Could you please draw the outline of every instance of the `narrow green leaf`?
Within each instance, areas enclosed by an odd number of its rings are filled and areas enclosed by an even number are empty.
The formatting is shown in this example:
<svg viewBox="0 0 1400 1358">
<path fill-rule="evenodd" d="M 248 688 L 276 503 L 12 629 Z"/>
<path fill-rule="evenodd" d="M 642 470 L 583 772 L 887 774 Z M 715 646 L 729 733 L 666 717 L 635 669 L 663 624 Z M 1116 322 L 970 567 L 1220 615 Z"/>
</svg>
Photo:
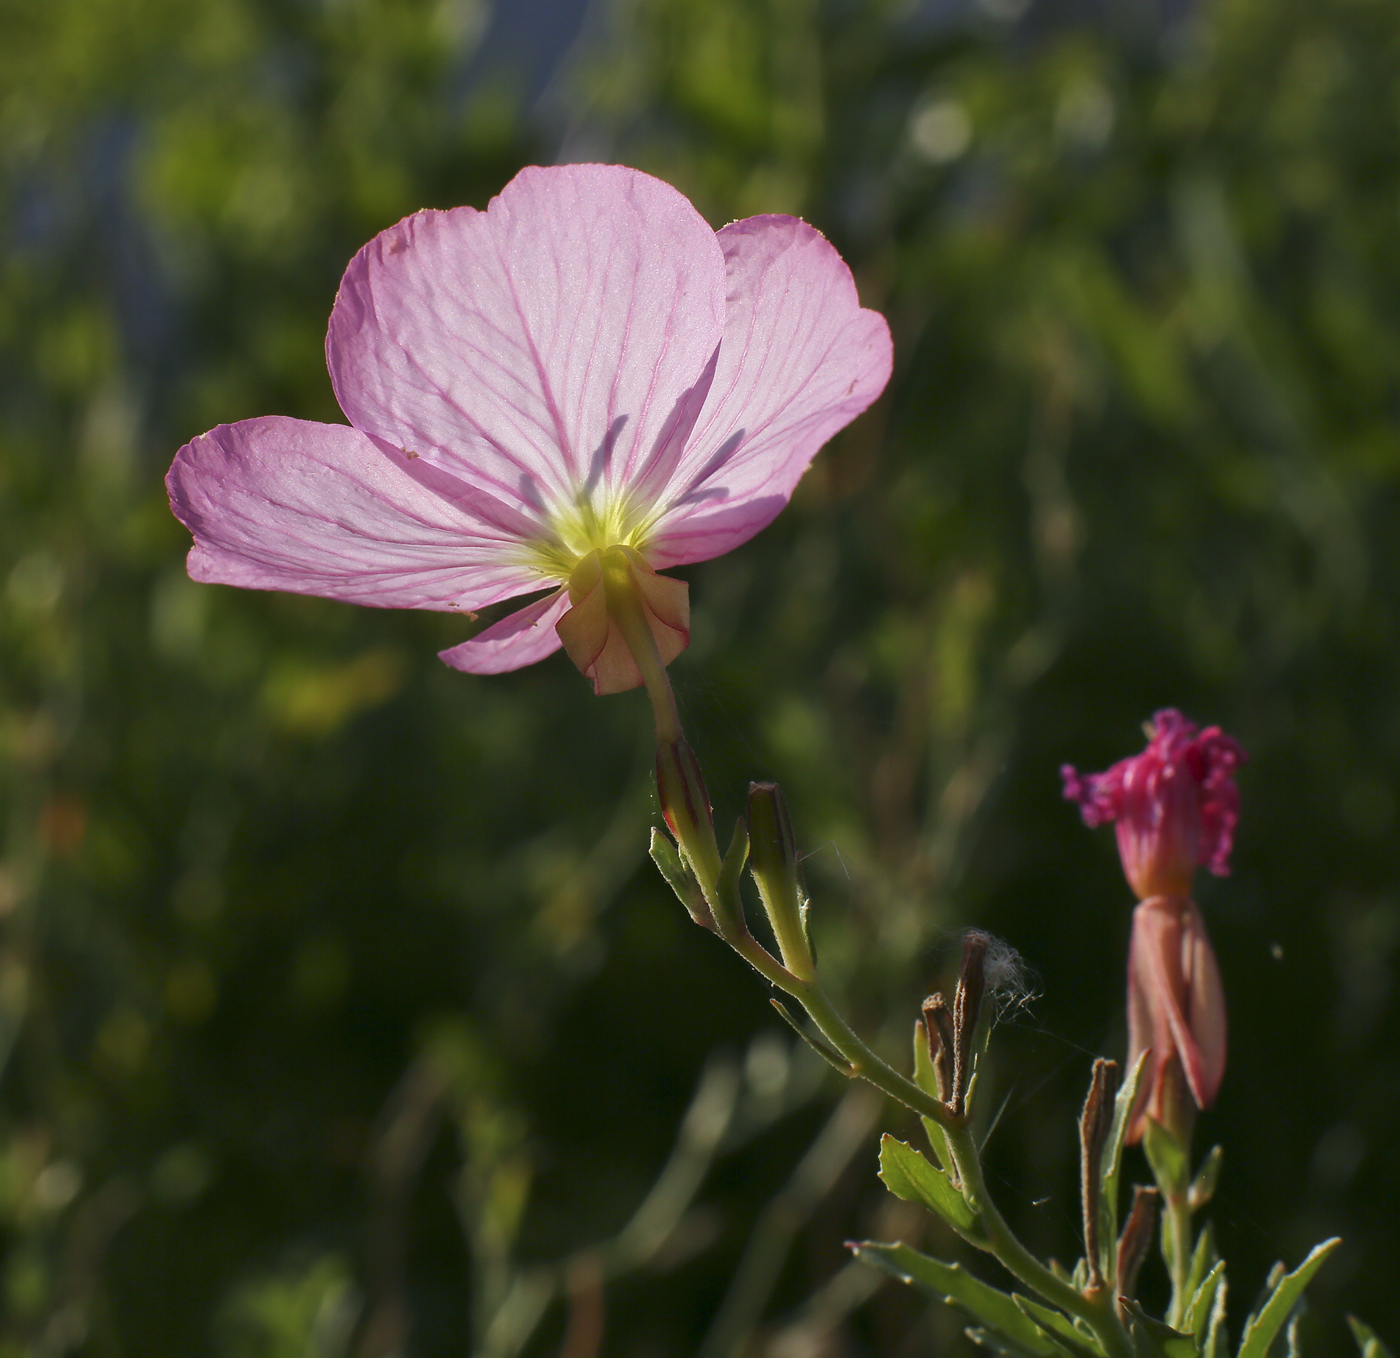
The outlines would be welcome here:
<svg viewBox="0 0 1400 1358">
<path fill-rule="evenodd" d="M 1147 1116 L 1142 1144 L 1164 1199 L 1173 1198 L 1187 1188 L 1190 1176 L 1190 1165 L 1187 1148 L 1166 1128 Z"/>
<path fill-rule="evenodd" d="M 881 1139 L 879 1176 L 891 1192 L 903 1199 L 920 1203 L 939 1215 L 960 1233 L 967 1234 L 976 1230 L 977 1219 L 969 1206 L 944 1172 L 933 1165 L 917 1150 L 887 1134 Z"/>
<path fill-rule="evenodd" d="M 1282 1277 L 1259 1312 L 1246 1323 L 1237 1358 L 1265 1358 L 1270 1348 L 1308 1284 L 1326 1259 L 1341 1243 L 1338 1237 L 1316 1246 L 1298 1268 Z"/>
<path fill-rule="evenodd" d="M 1013 1294 L 1013 1300 L 1020 1310 L 1044 1331 L 1061 1342 L 1070 1353 L 1078 1355 L 1091 1354 L 1102 1354 L 1103 1350 L 1096 1340 L 1086 1342 L 1086 1338 L 1076 1327 L 1071 1319 L 1062 1313 L 1018 1294 Z"/>
<path fill-rule="evenodd" d="M 729 846 L 722 861 L 718 886 L 721 899 L 733 903 L 737 915 L 741 918 L 743 913 L 740 883 L 749 854 L 749 842 L 747 825 L 743 817 L 739 817 Z"/>
<path fill-rule="evenodd" d="M 1390 1349 L 1382 1342 L 1373 1329 L 1354 1315 L 1347 1315 L 1347 1321 L 1360 1352 L 1361 1358 L 1393 1358 Z"/>
<path fill-rule="evenodd" d="M 1143 1052 L 1116 1095 L 1113 1116 L 1101 1159 L 1101 1185 L 1099 1215 L 1100 1227 L 1100 1270 L 1111 1285 L 1116 1283 L 1116 1249 L 1119 1232 L 1119 1206 L 1122 1152 L 1131 1111 L 1137 1095 L 1148 1053 Z"/>
<path fill-rule="evenodd" d="M 1228 1287 L 1223 1269 L 1216 1291 L 1203 1350 L 1203 1358 L 1224 1358 L 1228 1354 L 1229 1344 L 1226 1310 Z"/>
<path fill-rule="evenodd" d="M 810 1033 L 782 1002 L 774 998 L 770 998 L 770 1003 L 792 1029 L 811 1049 L 838 1072 L 847 1078 L 854 1078 L 851 1066 L 822 1040 Z"/>
<path fill-rule="evenodd" d="M 1224 1156 L 1223 1147 L 1217 1145 L 1208 1153 L 1197 1172 L 1188 1191 L 1188 1205 L 1192 1213 L 1202 1210 L 1212 1200 L 1220 1178 Z"/>
<path fill-rule="evenodd" d="M 1197 1238 L 1185 1287 L 1185 1295 L 1189 1298 L 1194 1298 L 1211 1270 L 1216 1266 L 1219 1257 L 1215 1245 L 1213 1226 L 1208 1223 Z"/>
<path fill-rule="evenodd" d="M 1018 1308 L 1015 1298 L 981 1281 L 956 1264 L 947 1264 L 900 1244 L 889 1245 L 865 1242 L 852 1245 L 855 1256 L 906 1282 L 914 1284 L 962 1310 L 986 1328 L 986 1337 L 971 1336 L 978 1342 L 1020 1356 L 1029 1355 L 1033 1358 L 1063 1358 L 1063 1348 Z"/>
<path fill-rule="evenodd" d="M 1282 1261 L 1277 1261 L 1270 1270 L 1256 1297 L 1253 1305 L 1250 1310 L 1246 1324 L 1252 1324 L 1256 1317 L 1285 1276 L 1287 1272 L 1286 1264 Z"/>
<path fill-rule="evenodd" d="M 1128 1312 L 1130 1319 L 1130 1330 L 1136 1358 L 1199 1358 L 1200 1350 L 1194 1335 L 1183 1333 L 1149 1316 L 1136 1301 L 1124 1298 L 1118 1303 Z"/>
<path fill-rule="evenodd" d="M 664 878 L 695 923 L 713 931 L 714 923 L 698 882 L 685 864 L 672 841 L 654 827 L 651 834 L 650 856 Z"/>
<path fill-rule="evenodd" d="M 981 1327 L 969 1326 L 963 1331 L 975 1344 L 1005 1358 L 1036 1358 L 1030 1351 L 1015 1344 L 996 1332 Z"/>
<path fill-rule="evenodd" d="M 920 1021 L 914 1025 L 914 1076 L 916 1084 L 925 1092 L 935 1098 L 939 1097 L 937 1082 L 929 1055 L 928 1044 L 924 1022 Z M 951 1179 L 956 1180 L 953 1158 L 945 1129 L 931 1118 L 921 1116 L 921 1121 L 932 1151 L 944 1169 L 948 1171 Z"/>
<path fill-rule="evenodd" d="M 1214 1308 L 1216 1292 L 1223 1282 L 1225 1266 L 1224 1261 L 1216 1261 L 1213 1267 L 1192 1293 L 1186 1310 L 1185 1323 L 1187 1328 L 1195 1337 L 1198 1343 L 1204 1347 Z"/>
</svg>

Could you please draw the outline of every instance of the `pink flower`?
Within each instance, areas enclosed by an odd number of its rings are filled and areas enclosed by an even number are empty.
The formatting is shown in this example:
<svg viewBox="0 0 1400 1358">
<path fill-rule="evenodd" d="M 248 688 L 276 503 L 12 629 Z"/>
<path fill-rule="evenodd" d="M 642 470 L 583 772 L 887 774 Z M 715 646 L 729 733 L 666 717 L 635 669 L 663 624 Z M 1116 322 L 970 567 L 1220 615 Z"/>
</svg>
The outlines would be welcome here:
<svg viewBox="0 0 1400 1358">
<path fill-rule="evenodd" d="M 187 565 L 192 579 L 313 594 L 376 606 L 472 611 L 543 590 L 549 591 L 441 656 L 451 666 L 480 674 L 507 671 L 547 657 L 567 635 L 570 654 L 602 692 L 635 685 L 642 677 L 600 601 L 600 553 L 629 572 L 664 663 L 688 644 L 687 586 L 655 571 L 716 556 L 743 543 L 777 515 L 820 446 L 877 398 L 891 373 L 891 340 L 883 317 L 860 307 L 849 269 L 817 230 L 789 216 L 756 216 L 713 232 L 680 192 L 624 166 L 574 165 L 523 170 L 485 210 L 420 211 L 377 236 L 348 265 L 332 311 L 325 349 L 334 391 L 350 425 L 329 425 L 271 416 L 218 427 L 181 448 L 167 478 L 173 511 L 195 536 Z"/>
<path fill-rule="evenodd" d="M 1225 1070 L 1227 1026 L 1225 998 L 1218 965 L 1200 911 L 1190 896 L 1195 869 L 1203 863 L 1216 875 L 1226 875 L 1238 814 L 1238 792 L 1232 775 L 1246 756 L 1238 743 L 1213 726 L 1201 732 L 1178 711 L 1167 709 L 1155 714 L 1146 750 L 1099 774 L 1080 776 L 1071 765 L 1061 769 L 1066 797 L 1079 803 L 1084 822 L 1092 827 L 1114 820 L 1125 874 L 1140 902 L 1133 915 L 1128 990 L 1130 1065 L 1148 1052 L 1139 1098 L 1129 1129 L 1130 1140 L 1141 1139 L 1146 1116 L 1181 1133 L 1187 1096 L 1201 1110 L 1213 1105 Z"/>
<path fill-rule="evenodd" d="M 1124 759 L 1105 772 L 1080 776 L 1071 765 L 1061 768 L 1065 797 L 1079 804 L 1084 822 L 1091 827 L 1115 821 L 1120 857 L 1129 882 L 1140 900 L 1159 895 L 1189 896 L 1196 866 L 1205 864 L 1216 876 L 1226 876 L 1238 814 L 1238 793 L 1232 775 L 1245 756 L 1239 744 L 1215 726 L 1201 732 L 1178 711 L 1167 708 L 1155 714 L 1147 747 L 1140 755 Z"/>
</svg>

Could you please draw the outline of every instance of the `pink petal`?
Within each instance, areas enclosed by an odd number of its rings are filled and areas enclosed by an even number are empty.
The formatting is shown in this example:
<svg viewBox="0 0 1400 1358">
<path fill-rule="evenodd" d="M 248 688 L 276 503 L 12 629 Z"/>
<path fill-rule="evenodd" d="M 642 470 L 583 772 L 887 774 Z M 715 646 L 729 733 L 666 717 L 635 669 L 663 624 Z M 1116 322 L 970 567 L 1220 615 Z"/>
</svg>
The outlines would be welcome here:
<svg viewBox="0 0 1400 1358">
<path fill-rule="evenodd" d="M 1201 1107 L 1211 1107 L 1222 1083 L 1226 1064 L 1227 1034 L 1226 1000 L 1217 959 L 1198 908 L 1193 903 L 1186 918 L 1183 957 L 1186 975 L 1189 1021 L 1199 1054 L 1196 1092 Z"/>
<path fill-rule="evenodd" d="M 734 548 L 768 523 L 782 507 L 820 446 L 874 401 L 889 380 L 892 358 L 891 337 L 883 316 L 861 308 L 850 272 L 833 247 L 812 227 L 791 217 L 763 216 L 736 222 L 719 232 L 728 271 L 728 312 L 715 376 L 694 432 L 675 467 L 650 466 L 645 473 L 652 482 L 666 475 L 662 500 L 670 505 L 656 529 L 646 555 L 657 568 L 704 559 Z"/>
<path fill-rule="evenodd" d="M 1153 966 L 1148 955 L 1150 949 L 1160 948 L 1161 920 L 1155 907 L 1139 904 L 1133 915 L 1128 964 L 1128 1008 L 1129 1030 L 1128 1070 L 1132 1070 L 1145 1051 L 1147 1055 L 1129 1125 L 1128 1138 L 1133 1144 L 1140 1140 L 1144 1129 L 1143 1119 L 1151 1104 L 1155 1113 L 1162 1111 L 1156 1105 L 1161 1067 L 1174 1054 L 1175 1044 L 1170 1025 L 1159 999 L 1158 968 Z"/>
<path fill-rule="evenodd" d="M 527 666 L 545 658 L 560 648 L 562 643 L 555 627 L 569 606 L 568 589 L 564 588 L 543 597 L 498 621 L 467 641 L 439 653 L 439 658 L 457 670 L 480 674 L 501 673 Z"/>
<path fill-rule="evenodd" d="M 339 404 L 356 427 L 408 448 L 536 518 L 595 484 L 619 487 L 637 466 L 687 434 L 704 395 L 725 315 L 724 259 L 715 235 L 683 195 L 661 181 L 623 166 L 574 165 L 522 170 L 483 213 L 470 208 L 418 212 L 376 237 L 350 263 L 341 285 L 327 335 L 328 362 Z"/>
<path fill-rule="evenodd" d="M 1152 1025 L 1153 1068 L 1173 1049 L 1181 1062 L 1191 1094 L 1199 1108 L 1208 1108 L 1213 1102 L 1223 1075 L 1225 1050 L 1224 999 L 1213 954 L 1198 909 L 1192 902 L 1166 897 L 1152 897 L 1135 908 L 1130 953 L 1130 976 L 1134 976 Z M 1198 1032 L 1193 1025 L 1197 1016 L 1213 1025 Z M 1217 991 L 1210 995 L 1212 977 Z"/>
<path fill-rule="evenodd" d="M 263 417 L 217 428 L 183 446 L 166 477 L 173 512 L 196 536 L 187 567 L 194 580 L 318 595 L 374 606 L 440 609 L 475 608 L 541 587 L 539 573 L 521 565 L 518 538 L 500 523 L 509 521 L 508 510 L 480 492 L 381 445 L 352 428 L 277 417 Z"/>
</svg>

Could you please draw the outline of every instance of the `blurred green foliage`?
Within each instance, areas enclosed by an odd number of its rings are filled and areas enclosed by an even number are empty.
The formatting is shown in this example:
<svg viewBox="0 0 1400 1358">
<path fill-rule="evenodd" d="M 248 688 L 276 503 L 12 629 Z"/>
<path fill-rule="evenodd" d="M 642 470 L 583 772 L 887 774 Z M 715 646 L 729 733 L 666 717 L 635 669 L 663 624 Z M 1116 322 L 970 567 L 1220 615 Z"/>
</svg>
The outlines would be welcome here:
<svg viewBox="0 0 1400 1358">
<path fill-rule="evenodd" d="M 1006 1021 L 993 1044 L 1003 1111 L 989 1149 L 1011 1217 L 1034 1245 L 1074 1257 L 1073 1116 L 1093 1053 L 1118 1054 L 1128 902 L 1107 833 L 1091 836 L 1058 799 L 1057 765 L 1103 766 L 1133 749 L 1137 723 L 1167 703 L 1228 727 L 1251 751 L 1234 879 L 1201 887 L 1231 1000 L 1231 1071 L 1204 1133 L 1227 1146 L 1217 1230 L 1238 1280 L 1335 1232 L 1348 1243 L 1315 1283 L 1310 1350 L 1346 1352 L 1345 1309 L 1400 1335 L 1391 1264 L 1400 1248 L 1400 1047 L 1392 974 L 1400 933 L 1400 568 L 1400 11 L 1388 0 L 1223 0 L 1204 6 L 932 6 L 882 0 L 619 0 L 596 9 L 538 108 L 482 56 L 486 0 L 9 0 L 0 10 L 0 758 L 5 791 L 0 863 L 0 1355 L 564 1354 L 564 1358 L 915 1355 L 957 1343 L 955 1321 L 845 1261 L 845 1237 L 920 1233 L 873 1178 L 875 1113 L 791 1053 L 754 977 L 686 921 L 643 860 L 650 807 L 648 716 L 638 695 L 596 701 L 561 656 L 522 674 L 475 680 L 436 662 L 461 622 L 191 585 L 160 477 L 179 443 L 215 424 L 269 412 L 335 420 L 321 335 L 344 262 L 372 234 L 418 206 L 484 202 L 524 162 L 555 157 L 621 159 L 673 181 L 717 224 L 748 212 L 799 211 L 830 234 L 896 332 L 897 372 L 888 397 L 824 453 L 775 527 L 737 553 L 692 570 L 694 642 L 673 673 L 721 815 L 737 814 L 747 776 L 782 780 L 806 848 L 820 945 L 865 1027 L 897 1052 L 959 926 L 974 920 L 1007 937 L 1036 968 L 1044 996 Z"/>
</svg>

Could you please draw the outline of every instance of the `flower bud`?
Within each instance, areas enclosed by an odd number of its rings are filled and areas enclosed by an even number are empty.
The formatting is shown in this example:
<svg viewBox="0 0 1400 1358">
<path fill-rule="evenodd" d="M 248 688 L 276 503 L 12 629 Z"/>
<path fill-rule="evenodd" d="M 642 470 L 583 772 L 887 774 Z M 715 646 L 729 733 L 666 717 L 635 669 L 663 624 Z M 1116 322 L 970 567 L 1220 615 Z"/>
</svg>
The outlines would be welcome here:
<svg viewBox="0 0 1400 1358">
<path fill-rule="evenodd" d="M 954 1116 L 960 1117 L 964 1114 L 976 1056 L 976 1035 L 986 983 L 985 966 L 990 936 L 978 930 L 970 930 L 965 936 L 958 983 L 953 1006 L 953 1089 L 949 1107 Z"/>
<path fill-rule="evenodd" d="M 751 782 L 748 797 L 749 864 L 786 968 L 801 979 L 811 979 L 814 974 L 814 963 L 807 934 L 805 894 L 801 887 L 798 850 L 782 792 L 775 782 Z"/>
<path fill-rule="evenodd" d="M 952 1015 L 942 994 L 937 992 L 924 1000 L 922 1008 L 930 1063 L 932 1067 L 939 1097 L 945 1104 L 951 1102 L 953 1087 L 953 1052 L 955 1041 Z"/>
<path fill-rule="evenodd" d="M 1136 1185 L 1131 1210 L 1117 1245 L 1115 1274 L 1117 1289 L 1121 1297 L 1133 1298 L 1136 1292 L 1138 1276 L 1154 1234 L 1159 1195 L 1158 1189 Z"/>
<path fill-rule="evenodd" d="M 1086 1257 L 1089 1267 L 1091 1289 L 1097 1289 L 1103 1283 L 1099 1234 L 1102 1181 L 1102 1158 L 1112 1124 L 1119 1069 L 1115 1062 L 1099 1059 L 1094 1062 L 1091 1086 L 1080 1118 L 1081 1168 L 1081 1200 Z"/>
<path fill-rule="evenodd" d="M 714 890 L 719 878 L 720 862 L 714 831 L 712 810 L 699 763 L 692 749 L 684 739 L 657 742 L 656 775 L 658 795 L 662 814 L 687 863 L 708 895 Z"/>
</svg>

